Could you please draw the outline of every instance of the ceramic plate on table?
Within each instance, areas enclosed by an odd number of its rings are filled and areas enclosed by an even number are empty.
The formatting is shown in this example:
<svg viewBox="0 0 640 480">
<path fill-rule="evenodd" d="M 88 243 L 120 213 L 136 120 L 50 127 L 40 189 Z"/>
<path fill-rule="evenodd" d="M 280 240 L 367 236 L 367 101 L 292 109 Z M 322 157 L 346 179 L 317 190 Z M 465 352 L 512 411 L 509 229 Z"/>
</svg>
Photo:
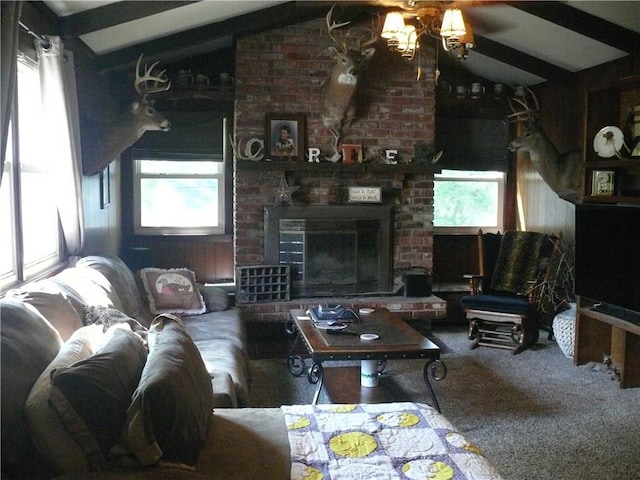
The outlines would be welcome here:
<svg viewBox="0 0 640 480">
<path fill-rule="evenodd" d="M 370 333 L 360 334 L 360 339 L 364 341 L 370 341 L 375 340 L 379 338 L 379 335 Z"/>
</svg>

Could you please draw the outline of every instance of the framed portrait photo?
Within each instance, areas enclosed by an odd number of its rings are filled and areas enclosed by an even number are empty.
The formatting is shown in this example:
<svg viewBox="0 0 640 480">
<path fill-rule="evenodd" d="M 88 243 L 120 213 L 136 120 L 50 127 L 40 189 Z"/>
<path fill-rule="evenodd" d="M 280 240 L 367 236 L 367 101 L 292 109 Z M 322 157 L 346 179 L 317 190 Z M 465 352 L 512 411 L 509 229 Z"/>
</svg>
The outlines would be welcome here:
<svg viewBox="0 0 640 480">
<path fill-rule="evenodd" d="M 608 170 L 594 170 L 592 173 L 592 189 L 591 196 L 610 196 L 614 195 L 614 188 L 615 172 Z"/>
<path fill-rule="evenodd" d="M 305 114 L 266 113 L 266 124 L 265 147 L 266 157 L 272 161 L 302 161 L 304 158 L 306 135 Z"/>
</svg>

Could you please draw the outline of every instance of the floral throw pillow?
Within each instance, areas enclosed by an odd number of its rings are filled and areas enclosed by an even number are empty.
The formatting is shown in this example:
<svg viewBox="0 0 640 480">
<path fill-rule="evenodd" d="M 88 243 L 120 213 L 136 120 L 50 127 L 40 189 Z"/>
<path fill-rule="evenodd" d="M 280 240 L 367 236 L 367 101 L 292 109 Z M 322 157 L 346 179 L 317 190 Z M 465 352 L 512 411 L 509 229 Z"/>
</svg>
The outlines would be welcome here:
<svg viewBox="0 0 640 480">
<path fill-rule="evenodd" d="M 203 299 L 197 287 L 195 275 L 193 271 L 186 269 L 170 269 L 144 268 L 139 271 L 148 300 L 151 312 L 157 315 L 166 313 L 175 314 L 185 314 L 192 315 L 205 313 L 206 309 Z"/>
</svg>

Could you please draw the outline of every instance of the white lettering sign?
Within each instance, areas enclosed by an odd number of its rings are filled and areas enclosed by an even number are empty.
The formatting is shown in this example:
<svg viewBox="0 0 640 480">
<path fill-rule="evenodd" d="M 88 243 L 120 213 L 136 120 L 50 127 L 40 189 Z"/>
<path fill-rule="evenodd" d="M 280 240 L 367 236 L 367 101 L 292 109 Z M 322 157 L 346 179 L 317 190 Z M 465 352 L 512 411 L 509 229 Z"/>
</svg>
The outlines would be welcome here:
<svg viewBox="0 0 640 480">
<path fill-rule="evenodd" d="M 381 203 L 382 198 L 381 187 L 348 187 L 348 201 L 351 202 L 374 203 Z"/>
</svg>

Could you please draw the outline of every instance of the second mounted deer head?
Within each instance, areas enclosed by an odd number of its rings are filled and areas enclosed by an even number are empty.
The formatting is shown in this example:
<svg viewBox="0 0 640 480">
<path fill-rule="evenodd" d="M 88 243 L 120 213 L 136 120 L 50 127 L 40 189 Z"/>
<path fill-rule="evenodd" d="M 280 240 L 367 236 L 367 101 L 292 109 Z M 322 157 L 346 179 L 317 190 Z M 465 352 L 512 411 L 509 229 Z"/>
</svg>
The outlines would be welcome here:
<svg viewBox="0 0 640 480">
<path fill-rule="evenodd" d="M 582 175 L 581 156 L 579 151 L 571 151 L 564 153 L 560 153 L 547 136 L 537 121 L 537 117 L 539 110 L 539 103 L 534 93 L 529 89 L 521 89 L 522 93 L 509 100 L 509 104 L 513 113 L 508 116 L 509 120 L 522 123 L 523 132 L 510 142 L 509 149 L 514 151 L 528 152 L 533 165 L 542 178 L 559 197 L 574 204 L 578 201 Z"/>
<path fill-rule="evenodd" d="M 329 77 L 322 86 L 320 111 L 324 126 L 331 130 L 336 140 L 336 147 L 343 128 L 352 124 L 356 116 L 356 96 L 359 80 L 359 76 L 364 68 L 375 53 L 375 48 L 371 46 L 378 40 L 378 36 L 372 27 L 369 39 L 358 38 L 355 48 L 349 48 L 347 44 L 351 31 L 347 31 L 344 41 L 340 41 L 335 35 L 335 31 L 350 24 L 350 22 L 335 23 L 332 19 L 334 5 L 327 14 L 326 19 L 328 34 L 336 46 L 329 47 L 329 53 L 335 62 Z"/>
<path fill-rule="evenodd" d="M 153 100 L 148 97 L 152 94 L 168 90 L 172 84 L 165 75 L 165 69 L 155 74 L 152 72 L 159 62 L 155 62 L 148 68 L 145 64 L 144 73 L 140 71 L 142 56 L 141 54 L 136 65 L 136 77 L 134 83 L 135 90 L 139 95 L 137 99 L 133 101 L 127 110 L 113 121 L 100 125 L 94 142 L 86 148 L 83 141 L 83 174 L 88 175 L 93 175 L 100 172 L 127 148 L 137 141 L 146 131 L 169 131 L 171 126 L 169 120 L 162 114 L 155 109 Z"/>
</svg>

